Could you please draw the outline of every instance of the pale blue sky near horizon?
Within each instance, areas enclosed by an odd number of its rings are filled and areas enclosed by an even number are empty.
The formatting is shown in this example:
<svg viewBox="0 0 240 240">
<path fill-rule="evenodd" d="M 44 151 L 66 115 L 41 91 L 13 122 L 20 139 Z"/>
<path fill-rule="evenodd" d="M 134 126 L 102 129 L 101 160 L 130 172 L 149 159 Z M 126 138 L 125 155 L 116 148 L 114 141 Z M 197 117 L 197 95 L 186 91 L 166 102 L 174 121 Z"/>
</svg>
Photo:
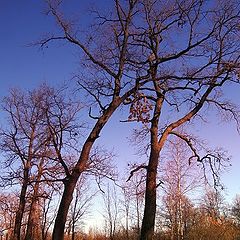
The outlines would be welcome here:
<svg viewBox="0 0 240 240">
<path fill-rule="evenodd" d="M 28 47 L 27 45 L 36 41 L 45 33 L 51 32 L 56 28 L 56 24 L 51 16 L 43 15 L 44 5 L 43 1 L 25 0 L 21 1 L 13 0 L 0 0 L 0 97 L 8 95 L 9 88 L 14 87 L 20 87 L 24 89 L 30 89 L 36 87 L 42 82 L 47 82 L 54 85 L 59 84 L 70 79 L 78 67 L 78 61 L 75 50 L 66 44 L 58 43 L 50 45 L 47 49 L 41 50 L 37 46 Z M 236 194 L 240 193 L 239 173 L 240 165 L 240 150 L 239 143 L 240 137 L 232 124 L 222 123 L 215 125 L 215 118 L 210 119 L 210 125 L 202 124 L 198 127 L 195 127 L 198 134 L 208 140 L 211 144 L 224 146 L 232 157 L 232 166 L 228 171 L 228 173 L 224 173 L 222 179 L 227 189 L 228 199 L 231 200 Z M 126 166 L 126 162 L 131 158 L 137 158 L 134 154 L 134 148 L 128 147 L 129 141 L 127 138 L 131 133 L 129 125 L 125 123 L 121 123 L 116 127 L 117 118 L 114 117 L 103 131 L 101 141 L 110 148 L 114 148 L 119 155 L 115 162 L 120 162 L 121 167 Z M 77 7 L 83 11 L 87 9 L 87 1 L 79 1 Z M 236 89 L 232 89 L 236 101 L 238 102 Z M 68 5 L 76 1 L 70 0 Z M 85 3 L 81 6 L 80 2 Z"/>
</svg>

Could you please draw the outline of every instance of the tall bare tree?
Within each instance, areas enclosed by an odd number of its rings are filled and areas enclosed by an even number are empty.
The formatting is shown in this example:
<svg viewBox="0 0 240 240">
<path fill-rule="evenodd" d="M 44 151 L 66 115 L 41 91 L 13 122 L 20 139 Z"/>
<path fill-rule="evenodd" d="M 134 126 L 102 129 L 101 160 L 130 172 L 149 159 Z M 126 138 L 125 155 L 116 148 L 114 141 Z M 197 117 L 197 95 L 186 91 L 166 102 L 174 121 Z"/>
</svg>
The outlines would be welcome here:
<svg viewBox="0 0 240 240">
<path fill-rule="evenodd" d="M 221 192 L 217 191 L 214 189 L 207 189 L 205 195 L 203 196 L 202 203 L 202 207 L 207 216 L 208 216 L 214 220 L 219 220 L 221 215 L 223 211 L 224 200 L 222 195 Z"/>
<path fill-rule="evenodd" d="M 152 239 L 156 212 L 156 182 L 159 157 L 169 136 L 175 135 L 188 145 L 193 154 L 191 160 L 197 160 L 203 163 L 208 163 L 210 168 L 214 171 L 214 164 L 212 160 L 219 163 L 221 155 L 208 152 L 202 157 L 198 154 L 189 136 L 182 134 L 176 130 L 182 125 L 186 125 L 204 114 L 205 106 L 212 105 L 216 107 L 238 122 L 238 110 L 230 102 L 223 99 L 224 87 L 228 84 L 238 84 L 239 58 L 239 5 L 237 1 L 232 0 L 226 4 L 222 1 L 211 2 L 203 0 L 191 0 L 187 1 L 173 0 L 167 2 L 160 0 L 133 0 L 125 1 L 115 0 L 112 13 L 109 17 L 94 10 L 99 24 L 92 29 L 92 33 L 82 36 L 73 22 L 65 20 L 60 10 L 59 1 L 48 1 L 48 12 L 54 16 L 59 26 L 61 31 L 40 41 L 42 47 L 54 40 L 65 40 L 80 49 L 84 56 L 83 63 L 84 67 L 82 76 L 77 76 L 79 85 L 92 97 L 94 105 L 91 109 L 99 112 L 98 116 L 93 116 L 91 111 L 89 115 L 97 120 L 92 130 L 84 142 L 79 157 L 65 182 L 65 188 L 54 228 L 53 239 L 62 240 L 66 217 L 76 183 L 87 164 L 91 149 L 103 128 L 117 108 L 123 103 L 130 105 L 130 112 L 129 121 L 141 121 L 150 128 L 150 157 L 146 167 L 147 173 L 146 180 L 145 209 L 141 232 L 141 239 Z"/>
<path fill-rule="evenodd" d="M 21 188 L 19 199 L 19 205 L 16 213 L 13 240 L 19 240 L 21 236 L 21 228 L 22 220 L 26 203 L 27 191 L 33 171 L 31 166 L 38 164 L 39 156 L 41 156 L 43 148 L 46 142 L 48 137 L 42 124 L 44 119 L 42 108 L 42 103 L 45 92 L 42 87 L 39 90 L 26 93 L 16 90 L 12 90 L 9 96 L 4 99 L 4 111 L 6 112 L 9 123 L 9 127 L 1 130 L 1 149 L 6 157 L 5 163 L 6 167 L 10 169 L 8 176 L 4 176 L 2 180 L 7 180 L 15 182 L 19 181 Z M 18 169 L 15 169 L 17 165 Z"/>
<path fill-rule="evenodd" d="M 118 230 L 119 222 L 119 214 L 120 216 L 119 209 L 120 211 L 119 206 L 120 201 L 118 197 L 117 190 L 115 186 L 111 187 L 108 184 L 106 192 L 103 193 L 104 207 L 104 212 L 107 234 L 109 236 L 110 240 L 114 240 L 115 238 L 115 236 Z"/>
<path fill-rule="evenodd" d="M 128 240 L 129 238 L 129 227 L 130 223 L 129 225 L 130 215 L 130 207 L 131 197 L 130 193 L 131 194 L 126 187 L 122 186 L 124 187 L 121 188 L 123 196 L 123 200 L 121 202 L 123 206 L 123 209 L 125 217 L 125 225 L 126 239 Z"/>
<path fill-rule="evenodd" d="M 54 16 L 61 31 L 57 34 L 46 38 L 40 41 L 41 46 L 44 46 L 53 40 L 64 40 L 78 48 L 83 53 L 84 59 L 83 64 L 85 67 L 83 71 L 83 76 L 77 76 L 80 87 L 85 90 L 92 99 L 94 104 L 93 108 L 99 113 L 98 116 L 92 116 L 91 108 L 89 115 L 96 120 L 89 134 L 83 142 L 78 160 L 74 162 L 74 166 L 65 180 L 64 185 L 64 190 L 53 232 L 53 239 L 62 240 L 63 238 L 65 224 L 69 207 L 72 200 L 73 192 L 79 177 L 86 168 L 93 145 L 98 138 L 103 128 L 117 108 L 135 92 L 139 86 L 144 84 L 148 77 L 148 74 L 138 74 L 136 78 L 132 76 L 132 61 L 129 61 L 130 57 L 130 53 L 134 52 L 130 47 L 133 40 L 130 31 L 133 25 L 133 18 L 137 13 L 136 7 L 137 1 L 133 0 L 128 1 L 126 5 L 116 0 L 112 17 L 109 17 L 96 13 L 99 21 L 99 23 L 89 35 L 83 36 L 78 34 L 79 32 L 70 22 L 65 19 L 60 11 L 60 6 L 58 1 L 47 1 L 48 5 L 48 12 Z"/>
<path fill-rule="evenodd" d="M 192 152 L 191 161 L 196 160 L 204 164 L 208 164 L 210 168 L 214 173 L 215 183 L 217 179 L 215 166 L 221 164 L 221 158 L 225 158 L 220 153 L 206 152 L 202 155 L 198 153 L 193 141 L 187 134 L 181 134 L 178 127 L 195 122 L 207 114 L 202 110 L 207 110 L 206 106 L 214 106 L 223 113 L 228 114 L 228 118 L 236 120 L 237 124 L 239 120 L 239 110 L 235 105 L 223 98 L 225 88 L 229 84 L 239 84 L 239 30 L 238 23 L 240 18 L 238 2 L 232 1 L 225 3 L 221 1 L 215 1 L 211 4 L 207 1 L 167 1 L 156 1 L 147 0 L 141 1 L 144 23 L 140 21 L 134 37 L 149 56 L 149 72 L 151 76 L 151 83 L 139 88 L 138 96 L 131 104 L 129 120 L 141 121 L 149 126 L 150 140 L 149 161 L 146 167 L 147 173 L 145 199 L 145 207 L 140 240 L 152 239 L 154 231 L 154 226 L 156 211 L 156 203 L 157 173 L 160 155 L 169 136 L 175 135 L 189 147 Z M 138 61 L 139 65 L 144 63 Z"/>
</svg>

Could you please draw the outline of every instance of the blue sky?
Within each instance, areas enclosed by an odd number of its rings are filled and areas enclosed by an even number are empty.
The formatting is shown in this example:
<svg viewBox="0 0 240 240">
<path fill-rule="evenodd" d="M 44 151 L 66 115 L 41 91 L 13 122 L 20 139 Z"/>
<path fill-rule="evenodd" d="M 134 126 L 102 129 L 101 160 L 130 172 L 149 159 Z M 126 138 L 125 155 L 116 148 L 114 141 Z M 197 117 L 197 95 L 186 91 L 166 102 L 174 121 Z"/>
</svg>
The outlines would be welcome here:
<svg viewBox="0 0 240 240">
<path fill-rule="evenodd" d="M 42 13 L 44 8 L 40 1 L 25 1 L 0 1 L 0 42 L 1 40 L 0 69 L 1 95 L 5 95 L 9 87 L 18 86 L 25 88 L 33 87 L 37 85 L 42 81 L 53 82 L 62 81 L 68 78 L 73 70 L 73 63 L 72 52 L 60 47 L 48 49 L 48 51 L 41 50 L 37 47 L 28 47 L 28 45 L 36 41 L 45 33 L 52 31 L 55 27 L 54 20 Z"/>
<path fill-rule="evenodd" d="M 25 0 L 19 1 L 15 0 L 0 0 L 0 97 L 4 96 L 8 94 L 8 89 L 12 87 L 20 87 L 24 89 L 30 89 L 38 85 L 44 81 L 54 85 L 70 79 L 78 67 L 76 53 L 75 49 L 61 43 L 53 44 L 44 50 L 41 50 L 37 47 L 26 47 L 31 43 L 36 42 L 45 33 L 52 32 L 56 27 L 54 20 L 49 16 L 43 15 L 44 7 L 43 1 Z M 232 161 L 233 166 L 228 172 L 223 175 L 223 179 L 224 183 L 227 188 L 228 198 L 231 199 L 238 193 L 240 193 L 239 172 L 240 166 L 239 155 L 240 157 L 239 136 L 233 126 L 229 124 L 215 124 L 216 119 L 211 116 L 209 125 L 203 124 L 195 129 L 203 138 L 209 139 L 210 144 L 223 146 L 229 150 L 229 154 L 233 156 Z M 129 125 L 122 123 L 118 125 L 118 131 L 116 127 L 117 118 L 114 118 L 103 131 L 101 141 L 110 148 L 115 148 L 119 156 L 118 160 L 121 166 L 125 166 L 125 162 L 135 158 L 133 154 L 134 150 L 132 148 L 128 148 L 129 142 L 126 137 L 131 133 Z M 78 8 L 80 13 L 87 10 L 87 1 L 78 1 L 78 4 L 74 4 L 72 8 Z M 231 89 L 228 96 L 234 96 L 237 103 L 237 89 Z M 69 0 L 69 6 L 73 2 L 75 1 Z M 104 1 L 107 6 L 108 1 Z"/>
</svg>

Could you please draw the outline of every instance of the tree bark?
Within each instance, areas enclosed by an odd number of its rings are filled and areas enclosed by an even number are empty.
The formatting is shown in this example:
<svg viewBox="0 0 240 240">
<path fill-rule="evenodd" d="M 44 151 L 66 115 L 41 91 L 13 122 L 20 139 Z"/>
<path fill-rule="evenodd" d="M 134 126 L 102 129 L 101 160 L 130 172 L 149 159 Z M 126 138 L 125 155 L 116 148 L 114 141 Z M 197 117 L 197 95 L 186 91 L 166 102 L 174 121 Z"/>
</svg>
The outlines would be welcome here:
<svg viewBox="0 0 240 240">
<path fill-rule="evenodd" d="M 32 240 L 36 239 L 41 240 L 42 238 L 40 224 L 40 217 L 38 204 L 39 202 L 37 197 L 35 196 L 33 196 L 32 202 L 31 204 L 29 216 L 28 220 L 27 229 L 26 233 L 25 240 Z"/>
<path fill-rule="evenodd" d="M 156 209 L 156 183 L 157 169 L 159 156 L 159 152 L 157 149 L 153 150 L 152 148 L 147 172 L 146 186 L 145 199 L 145 203 L 144 214 L 143 218 L 141 231 L 140 240 L 150 240 L 153 238 L 155 221 Z"/>
<path fill-rule="evenodd" d="M 73 193 L 79 177 L 78 175 L 76 176 L 71 176 L 64 184 L 64 190 L 59 207 L 55 222 L 53 232 L 52 240 L 64 240 L 64 233 L 65 225 L 69 208 L 73 197 Z"/>
<path fill-rule="evenodd" d="M 164 142 L 165 142 L 166 138 L 163 139 L 161 145 L 159 144 L 158 139 L 158 129 L 159 119 L 164 98 L 159 92 L 159 88 L 155 80 L 154 85 L 157 92 L 158 98 L 155 105 L 154 113 L 153 117 L 151 121 L 151 130 L 150 128 L 151 136 L 151 144 L 150 155 L 147 170 L 146 182 L 145 199 L 144 216 L 143 216 L 140 240 L 152 240 L 154 234 L 154 230 L 156 210 L 156 190 L 157 186 L 156 183 L 158 166 L 159 158 L 160 151 Z M 156 75 L 156 69 L 154 68 L 155 75 L 153 75 L 153 80 Z"/>
<path fill-rule="evenodd" d="M 21 228 L 24 211 L 26 202 L 26 194 L 28 185 L 29 175 L 29 169 L 27 168 L 28 169 L 24 169 L 24 178 L 21 190 L 20 196 L 18 209 L 16 213 L 15 223 L 13 235 L 11 239 L 12 240 L 20 240 L 21 238 Z"/>
<path fill-rule="evenodd" d="M 38 167 L 38 172 L 35 185 L 34 184 L 32 200 L 30 208 L 30 212 L 29 214 L 27 228 L 26 233 L 25 240 L 33 240 L 35 239 L 42 240 L 42 237 L 40 223 L 40 218 L 39 205 L 38 207 L 39 201 L 39 193 L 40 181 L 43 171 L 42 167 L 44 160 L 45 159 L 41 159 L 41 160 Z"/>
</svg>

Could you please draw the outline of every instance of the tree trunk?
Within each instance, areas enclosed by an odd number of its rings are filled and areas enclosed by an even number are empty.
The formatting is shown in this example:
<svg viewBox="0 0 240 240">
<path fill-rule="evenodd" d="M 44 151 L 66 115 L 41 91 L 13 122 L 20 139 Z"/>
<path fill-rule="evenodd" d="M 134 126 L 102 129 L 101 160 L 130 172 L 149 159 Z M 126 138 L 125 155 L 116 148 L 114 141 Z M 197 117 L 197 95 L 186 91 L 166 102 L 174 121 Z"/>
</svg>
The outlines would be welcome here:
<svg viewBox="0 0 240 240">
<path fill-rule="evenodd" d="M 73 212 L 72 217 L 72 228 L 70 228 L 70 230 L 72 233 L 72 235 L 71 240 L 75 240 L 75 224 L 77 220 L 76 219 L 77 204 L 78 200 L 78 191 L 76 191 L 76 195 L 75 199 Z"/>
<path fill-rule="evenodd" d="M 71 240 L 75 240 L 75 220 L 73 220 L 72 227 L 72 235 Z"/>
<path fill-rule="evenodd" d="M 140 216 L 139 201 L 137 188 L 135 193 L 136 197 L 136 204 L 137 218 L 137 233 L 138 237 L 140 233 L 140 228 L 141 230 L 140 225 Z"/>
<path fill-rule="evenodd" d="M 89 158 L 90 152 L 94 143 L 99 136 L 100 133 L 103 128 L 114 112 L 124 99 L 125 98 L 116 97 L 98 120 L 93 128 L 84 145 L 83 146 L 80 157 L 71 174 L 65 182 L 64 187 L 64 191 L 61 200 L 57 215 L 55 222 L 53 231 L 52 240 L 64 240 L 64 230 L 68 212 L 73 196 L 74 189 L 81 174 L 85 169 Z"/>
<path fill-rule="evenodd" d="M 27 169 L 25 169 L 24 172 L 24 178 L 21 190 L 19 204 L 17 212 L 16 211 L 15 223 L 13 235 L 11 239 L 12 240 L 20 240 L 21 238 L 21 228 L 23 216 L 25 208 L 26 200 L 26 195 L 28 183 L 29 174 L 29 170 Z"/>
<path fill-rule="evenodd" d="M 146 187 L 145 198 L 145 203 L 144 214 L 143 218 L 141 231 L 140 240 L 150 240 L 153 238 L 155 221 L 156 209 L 156 182 L 157 170 L 159 155 L 159 151 L 156 149 L 152 148 L 147 171 Z"/>
<path fill-rule="evenodd" d="M 38 201 L 37 197 L 34 196 L 32 200 L 28 221 L 26 235 L 25 240 L 34 240 L 36 239 L 41 240 L 42 238 L 41 234 L 40 221 L 39 207 L 38 206 L 39 201 Z"/>
<path fill-rule="evenodd" d="M 157 93 L 158 98 L 156 102 L 153 117 L 151 121 L 151 127 L 150 131 L 151 135 L 151 147 L 149 160 L 147 168 L 146 184 L 145 197 L 144 216 L 143 216 L 140 240 L 152 240 L 154 234 L 154 230 L 156 210 L 156 187 L 157 187 L 156 183 L 159 155 L 162 147 L 166 139 L 166 136 L 162 140 L 161 145 L 159 144 L 158 137 L 159 130 L 158 129 L 159 119 L 161 112 L 162 105 L 164 100 L 164 96 L 158 92 L 160 91 L 158 84 L 157 86 L 156 81 L 153 82 Z M 154 66 L 152 70 L 153 74 L 153 79 L 155 79 L 156 73 L 156 69 Z"/>
<path fill-rule="evenodd" d="M 45 159 L 41 159 L 40 163 L 38 167 L 38 172 L 35 185 L 34 186 L 32 200 L 30 208 L 30 212 L 29 214 L 27 228 L 26 233 L 25 240 L 33 240 L 35 239 L 42 240 L 42 237 L 40 223 L 40 218 L 39 205 L 38 207 L 39 201 L 39 190 L 40 184 L 39 182 L 41 178 L 43 170 L 42 167 L 44 160 Z"/>
<path fill-rule="evenodd" d="M 126 230 L 126 239 L 129 240 L 129 208 L 127 205 L 126 210 L 126 226 L 125 224 Z M 127 202 L 126 204 L 128 204 Z"/>
<path fill-rule="evenodd" d="M 65 182 L 64 186 L 64 190 L 59 207 L 55 222 L 53 232 L 52 240 L 64 240 L 64 233 L 65 225 L 69 208 L 73 197 L 73 193 L 79 176 L 72 176 Z"/>
</svg>

